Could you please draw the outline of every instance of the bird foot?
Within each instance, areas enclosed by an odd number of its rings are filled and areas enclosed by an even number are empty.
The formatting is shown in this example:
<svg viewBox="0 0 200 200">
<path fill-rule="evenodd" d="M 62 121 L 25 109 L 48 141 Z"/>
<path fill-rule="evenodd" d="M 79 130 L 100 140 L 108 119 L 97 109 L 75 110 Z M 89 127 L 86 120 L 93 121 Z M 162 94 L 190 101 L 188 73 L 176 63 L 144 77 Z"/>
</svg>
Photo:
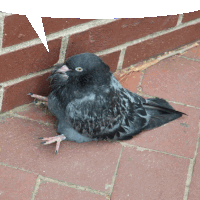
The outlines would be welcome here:
<svg viewBox="0 0 200 200">
<path fill-rule="evenodd" d="M 38 139 L 44 140 L 44 141 L 40 143 L 46 145 L 49 144 L 56 142 L 56 148 L 55 152 L 57 155 L 60 146 L 60 142 L 66 139 L 67 138 L 63 135 L 58 135 L 54 137 L 50 137 L 46 138 L 41 137 Z"/>
<path fill-rule="evenodd" d="M 36 105 L 40 105 L 40 104 L 48 106 L 48 97 L 41 96 L 36 94 L 30 93 L 27 94 L 31 96 L 31 97 L 36 99 L 35 103 Z"/>
</svg>

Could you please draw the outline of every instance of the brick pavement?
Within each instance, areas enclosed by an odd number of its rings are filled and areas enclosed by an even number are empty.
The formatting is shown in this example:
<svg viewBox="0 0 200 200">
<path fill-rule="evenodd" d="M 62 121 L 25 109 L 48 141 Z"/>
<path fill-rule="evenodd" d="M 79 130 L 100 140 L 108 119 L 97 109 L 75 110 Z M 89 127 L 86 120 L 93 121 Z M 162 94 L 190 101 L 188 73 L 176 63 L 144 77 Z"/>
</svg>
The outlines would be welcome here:
<svg viewBox="0 0 200 200">
<path fill-rule="evenodd" d="M 104 141 L 79 144 L 67 141 L 62 143 L 58 154 L 54 155 L 55 144 L 45 146 L 40 144 L 38 137 L 45 136 L 53 136 L 56 134 L 55 119 L 48 111 L 45 107 L 38 106 L 31 104 L 24 105 L 1 115 L 0 120 L 0 199 L 5 200 L 34 200 L 57 199 L 61 200 L 68 199 L 72 200 L 79 199 L 87 200 L 92 199 L 103 200 L 164 200 L 168 199 L 173 200 L 200 200 L 200 150 L 199 146 L 200 126 L 200 47 L 198 46 L 181 55 L 168 58 L 141 72 L 136 72 L 129 75 L 121 82 L 124 87 L 145 97 L 145 98 L 155 96 L 163 98 L 169 101 L 173 107 L 188 114 L 177 120 L 156 129 L 144 132 L 138 135 L 131 140 L 120 142 L 108 142 Z"/>
</svg>

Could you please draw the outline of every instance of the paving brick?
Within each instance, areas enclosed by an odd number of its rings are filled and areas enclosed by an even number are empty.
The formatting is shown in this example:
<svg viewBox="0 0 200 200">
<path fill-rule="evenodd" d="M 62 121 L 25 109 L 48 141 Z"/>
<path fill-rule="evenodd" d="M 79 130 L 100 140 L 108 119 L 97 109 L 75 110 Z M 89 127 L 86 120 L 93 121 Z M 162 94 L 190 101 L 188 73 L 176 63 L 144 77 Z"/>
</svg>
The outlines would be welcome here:
<svg viewBox="0 0 200 200">
<path fill-rule="evenodd" d="M 162 200 L 167 199 L 174 200 L 183 199 L 188 169 L 189 164 L 189 160 L 163 154 L 153 152 L 145 151 L 138 151 L 134 148 L 124 148 L 120 162 L 118 170 L 114 188 L 111 198 L 113 200 L 130 200 L 134 199 L 153 200 Z"/>
<path fill-rule="evenodd" d="M 147 59 L 151 57 L 155 57 L 155 56 L 163 53 L 177 48 L 183 45 L 189 44 L 190 43 L 199 39 L 200 26 L 200 22 L 199 24 L 189 26 L 160 36 L 137 44 L 132 46 L 129 46 L 126 51 L 124 59 L 123 68 L 124 68 L 140 61 L 143 60 Z"/>
<path fill-rule="evenodd" d="M 125 76 L 120 77 L 117 73 L 116 76 L 117 79 L 123 87 L 133 92 L 137 93 L 137 88 L 139 84 L 141 76 L 142 73 L 140 72 L 133 72 L 135 73 L 131 73 Z"/>
<path fill-rule="evenodd" d="M 38 38 L 38 36 L 29 21 L 25 15 L 21 15 L 15 14 L 13 15 L 5 16 L 4 23 L 3 42 L 3 47 L 11 46 L 15 44 L 17 44 L 33 39 Z"/>
<path fill-rule="evenodd" d="M 19 170 L 4 166 L 0 165 L 0 199 L 5 200 L 24 200 L 31 199 L 32 193 L 33 192 L 37 176 L 37 175 L 29 173 Z"/>
<path fill-rule="evenodd" d="M 46 79 L 49 77 L 50 73 L 47 73 L 45 74 L 28 79 L 13 85 L 5 87 L 4 89 L 3 98 L 2 108 L 1 112 L 4 112 L 14 108 L 21 105 L 29 103 L 33 101 L 33 97 L 32 99 L 29 95 L 26 95 L 30 92 L 44 96 L 46 96 L 50 93 L 49 80 Z"/>
<path fill-rule="evenodd" d="M 91 19 L 86 19 L 70 18 L 56 18 L 46 17 L 42 17 L 42 20 L 44 28 L 45 34 L 48 35 L 48 34 L 56 32 L 61 30 L 66 29 L 73 26 L 84 23 L 91 21 L 93 20 Z"/>
<path fill-rule="evenodd" d="M 186 13 L 185 12 L 183 18 L 182 22 L 185 22 L 196 19 L 196 18 L 200 18 L 200 10 L 198 11 Z"/>
<path fill-rule="evenodd" d="M 73 188 L 71 188 L 48 182 L 47 182 L 40 184 L 40 185 L 39 189 L 35 198 L 35 200 L 39 200 L 44 199 L 42 200 L 48 199 L 48 200 L 52 199 L 53 200 L 57 199 L 62 200 L 68 199 L 77 200 L 83 199 L 92 200 L 106 200 L 106 198 L 105 196 L 101 196 L 97 194 L 95 194 L 85 191 L 78 190 Z"/>
<path fill-rule="evenodd" d="M 145 131 L 134 137 L 132 140 L 124 141 L 126 143 L 157 150 L 193 158 L 196 145 L 196 140 L 198 136 L 198 127 L 199 113 L 200 111 L 195 109 L 170 103 L 174 108 L 180 111 L 185 112 L 189 116 L 184 116 L 178 119 L 163 126 L 149 131 Z M 147 94 L 154 96 L 171 100 L 170 98 L 173 94 L 180 95 L 177 91 L 181 93 L 184 88 L 180 83 L 180 79 L 187 80 L 184 76 L 188 74 L 189 72 L 183 70 L 183 66 L 179 59 L 180 58 L 175 57 L 164 60 L 158 64 L 151 67 L 146 70 L 145 75 L 143 79 L 142 84 L 143 91 Z M 136 92 L 140 77 L 141 72 L 135 72 L 121 80 L 120 82 L 123 86 L 133 92 Z M 167 81 L 165 80 L 168 72 L 171 74 L 178 77 L 171 78 Z M 159 88 L 157 92 L 149 90 L 155 85 Z M 177 69 L 176 65 L 180 65 L 180 76 L 175 70 Z M 191 85 L 195 84 L 195 79 L 193 84 L 191 83 L 194 77 L 190 79 L 186 85 Z M 165 95 L 166 92 L 164 91 L 163 87 L 169 88 L 169 92 Z M 191 68 L 190 66 L 193 61 L 189 61 L 187 69 Z M 172 93 L 174 86 L 181 87 L 176 89 Z M 198 99 L 197 96 L 199 94 L 194 92 L 194 96 Z M 198 79 L 199 75 L 197 74 L 196 82 Z M 156 85 L 154 81 L 158 79 L 157 83 Z M 187 93 L 184 90 L 184 93 L 187 97 Z M 132 79 L 134 75 L 137 79 Z M 187 92 L 192 91 L 189 88 Z M 170 88 L 170 84 L 175 84 L 173 85 Z M 175 79 L 177 82 L 173 83 Z M 152 85 L 150 81 L 154 82 Z M 164 85 L 160 86 L 162 82 Z M 197 88 L 192 89 L 196 91 Z M 165 68 L 161 68 L 162 65 Z M 117 80 L 120 80 L 119 76 Z"/>
<path fill-rule="evenodd" d="M 113 22 L 100 26 L 96 27 L 78 34 L 73 34 L 75 35 L 70 36 L 67 50 L 66 57 L 69 57 L 76 54 L 85 52 L 89 52 L 93 53 L 122 44 L 129 41 L 143 37 L 149 34 L 169 28 L 175 26 L 177 22 L 178 16 L 161 16 L 163 17 L 147 18 L 119 19 Z"/>
<path fill-rule="evenodd" d="M 164 60 L 151 67 L 146 70 L 142 83 L 143 92 L 149 95 L 161 97 L 170 100 L 194 106 L 200 107 L 199 95 L 200 93 L 200 87 L 198 87 L 200 83 L 200 62 L 191 61 L 184 58 L 180 58 L 175 56 Z"/>
<path fill-rule="evenodd" d="M 126 143 L 136 145 L 138 146 L 165 152 L 173 154 L 190 158 L 193 158 L 196 147 L 196 143 L 198 136 L 198 125 L 200 117 L 200 110 L 183 106 L 178 105 L 176 104 L 170 103 L 175 109 L 185 113 L 189 116 L 187 116 L 183 115 L 182 117 L 164 125 L 160 127 L 156 128 L 152 130 L 144 131 L 130 140 L 124 141 Z"/>
<path fill-rule="evenodd" d="M 200 187 L 199 183 L 200 177 L 200 147 L 198 147 L 197 155 L 195 164 L 194 169 L 192 175 L 192 182 L 191 180 L 189 195 L 188 200 L 199 200 L 200 194 Z"/>
<path fill-rule="evenodd" d="M 101 191 L 110 191 L 109 185 L 111 184 L 114 173 L 121 149 L 121 145 L 119 143 L 103 142 L 91 142 L 78 144 L 74 142 L 62 141 L 60 149 L 57 155 L 55 155 L 55 144 L 49 145 L 43 145 L 38 141 L 38 137 L 48 137 L 57 135 L 55 129 L 51 126 L 46 126 L 35 122 L 17 118 L 8 118 L 1 121 L 0 126 L 1 142 L 0 140 L 1 152 L 1 162 L 31 171 L 40 174 L 44 176 L 63 181 L 89 187 Z"/>
<path fill-rule="evenodd" d="M 193 48 L 189 50 L 182 54 L 182 56 L 188 57 L 189 58 L 196 59 L 200 61 L 200 44 L 199 42 L 199 46 Z"/>
<path fill-rule="evenodd" d="M 38 104 L 38 106 L 34 104 L 30 104 L 27 106 L 19 108 L 16 112 L 14 111 L 16 113 L 22 116 L 29 117 L 27 118 L 31 119 L 44 122 L 45 123 L 55 124 L 56 120 L 56 117 L 51 114 L 47 107 L 48 106 L 39 106 Z"/>
<path fill-rule="evenodd" d="M 50 52 L 47 52 L 43 44 L 36 45 L 13 52 L 1 55 L 0 58 L 1 68 L 0 79 L 0 83 L 6 81 L 31 73 L 45 69 L 46 69 L 52 66 L 58 61 L 59 57 L 61 42 L 61 38 L 48 42 Z"/>
</svg>

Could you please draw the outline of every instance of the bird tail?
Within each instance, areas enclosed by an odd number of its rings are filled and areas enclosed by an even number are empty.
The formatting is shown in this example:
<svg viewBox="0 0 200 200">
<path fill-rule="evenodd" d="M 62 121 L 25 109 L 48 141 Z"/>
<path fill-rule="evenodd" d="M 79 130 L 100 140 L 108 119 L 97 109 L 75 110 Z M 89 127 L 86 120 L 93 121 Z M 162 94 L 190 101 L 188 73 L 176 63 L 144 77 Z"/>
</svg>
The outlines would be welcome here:
<svg viewBox="0 0 200 200">
<path fill-rule="evenodd" d="M 151 98 L 146 100 L 146 103 L 143 103 L 143 105 L 147 113 L 149 114 L 150 118 L 150 119 L 144 130 L 147 130 L 155 128 L 167 123 L 176 119 L 182 116 L 183 114 L 185 115 L 187 114 L 174 110 L 173 108 L 168 102 L 163 99 L 157 98 Z"/>
</svg>

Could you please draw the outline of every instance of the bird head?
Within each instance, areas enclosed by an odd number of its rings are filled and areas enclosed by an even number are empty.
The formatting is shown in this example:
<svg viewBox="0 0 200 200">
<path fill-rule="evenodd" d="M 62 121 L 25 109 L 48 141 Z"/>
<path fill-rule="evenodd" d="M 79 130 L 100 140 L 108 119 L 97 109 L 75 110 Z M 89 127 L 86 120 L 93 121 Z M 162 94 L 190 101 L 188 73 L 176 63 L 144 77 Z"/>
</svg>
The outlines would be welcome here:
<svg viewBox="0 0 200 200">
<path fill-rule="evenodd" d="M 90 53 L 81 53 L 83 54 L 78 54 L 71 57 L 66 60 L 64 64 L 58 65 L 54 71 L 53 71 L 51 77 L 50 75 L 52 87 L 68 85 L 68 86 L 73 85 L 75 85 L 81 88 L 93 85 L 97 85 L 98 86 L 108 84 L 111 74 L 109 66 L 104 63 L 99 57 L 94 54 Z"/>
</svg>

